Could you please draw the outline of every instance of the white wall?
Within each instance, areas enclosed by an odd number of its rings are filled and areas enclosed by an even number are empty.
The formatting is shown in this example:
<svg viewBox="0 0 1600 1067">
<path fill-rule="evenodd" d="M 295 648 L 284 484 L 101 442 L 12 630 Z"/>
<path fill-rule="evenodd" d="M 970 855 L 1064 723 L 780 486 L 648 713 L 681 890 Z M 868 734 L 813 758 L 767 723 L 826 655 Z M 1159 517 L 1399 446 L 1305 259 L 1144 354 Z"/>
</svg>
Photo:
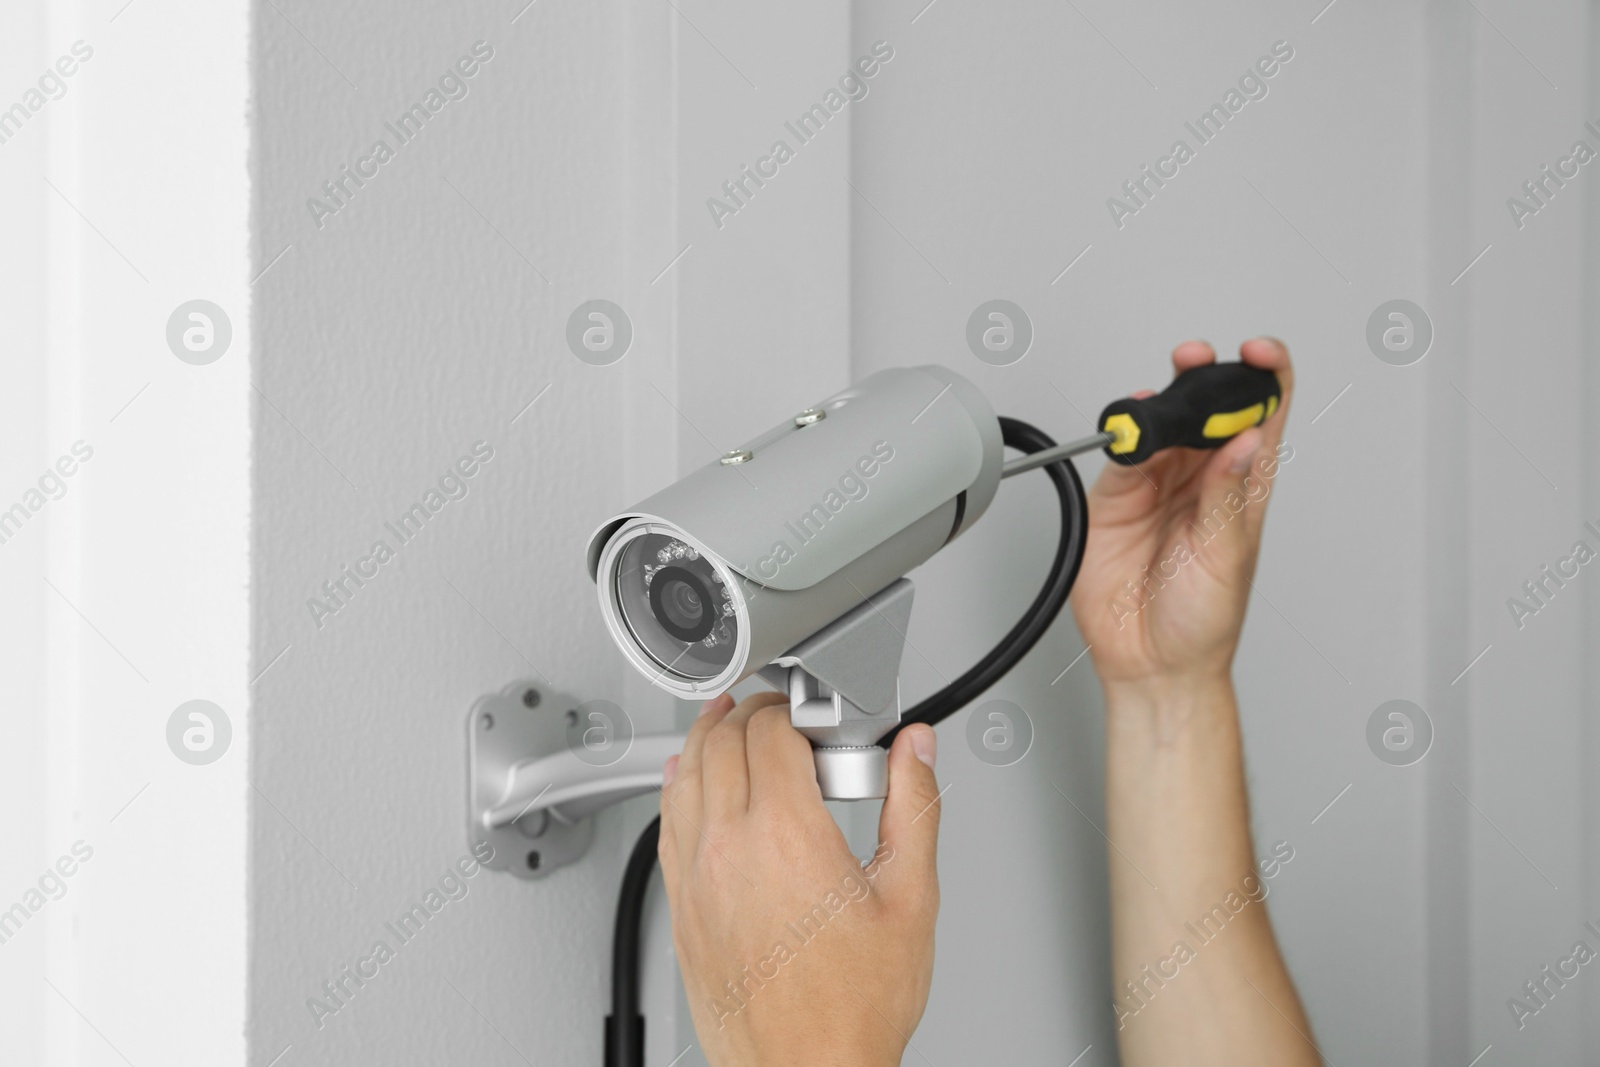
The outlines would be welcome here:
<svg viewBox="0 0 1600 1067">
<path fill-rule="evenodd" d="M 0 547 L 0 596 L 12 609 L 0 615 L 0 649 L 10 682 L 3 710 L 8 737 L 0 781 L 0 806 L 19 815 L 5 835 L 6 848 L 0 852 L 0 884 L 7 909 L 52 861 L 46 763 L 49 747 L 49 718 L 37 712 L 48 700 L 48 644 L 41 624 L 49 609 L 50 590 L 39 578 L 47 566 L 47 540 L 35 529 L 32 537 L 13 537 Z M 13 254 L 0 259 L 0 315 L 9 325 L 7 345 L 34 358 L 11 360 L 0 428 L 0 472 L 7 496 L 35 483 L 42 469 L 52 461 L 47 393 L 47 316 L 41 312 L 47 298 L 46 272 L 39 269 L 50 247 L 44 200 L 51 193 L 41 180 L 48 143 L 39 137 L 16 137 L 1 146 L 0 194 L 18 210 L 6 233 Z M 39 1019 L 52 995 L 40 977 L 45 971 L 49 938 L 34 930 L 0 945 L 0 999 L 17 1009 L 20 1018 Z M 0 70 L 31 72 L 48 62 L 45 10 L 37 4 L 15 12 L 0 40 Z M 0 1055 L 24 1063 L 41 1059 L 47 1038 L 43 1025 L 20 1026 L 0 1034 Z"/>
<path fill-rule="evenodd" d="M 244 1061 L 248 658 L 249 323 L 246 28 L 243 4 L 13 3 L 0 32 L 0 105 L 26 104 L 30 117 L 0 145 L 0 185 L 7 208 L 0 320 L 5 322 L 0 509 L 22 503 L 30 517 L 0 545 L 0 593 L 7 607 L 0 647 L 7 682 L 0 770 L 9 817 L 0 852 L 0 910 L 19 904 L 33 914 L 0 947 L 0 996 L 7 1005 L 0 1060 L 9 1064 L 214 1063 Z M 175 307 L 198 297 L 224 307 L 236 333 L 229 350 L 205 367 L 180 361 L 168 347 L 166 327 Z M 167 722 L 178 705 L 198 697 L 220 705 L 233 723 L 231 744 L 215 763 L 192 767 L 168 749 Z M 72 72 L 28 103 L 44 71 Z M 40 480 L 51 469 L 71 472 L 54 488 Z"/>
</svg>

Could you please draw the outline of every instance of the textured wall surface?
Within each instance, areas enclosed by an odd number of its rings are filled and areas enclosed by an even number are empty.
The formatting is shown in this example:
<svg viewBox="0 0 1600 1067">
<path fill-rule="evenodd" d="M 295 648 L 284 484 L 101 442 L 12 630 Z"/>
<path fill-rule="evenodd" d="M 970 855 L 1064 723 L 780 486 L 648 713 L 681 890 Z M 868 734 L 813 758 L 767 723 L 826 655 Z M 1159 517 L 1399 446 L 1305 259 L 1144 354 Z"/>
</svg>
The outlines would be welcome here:
<svg viewBox="0 0 1600 1067">
<path fill-rule="evenodd" d="M 667 397 L 674 393 L 668 289 L 648 284 L 670 258 L 668 110 L 659 90 L 670 53 L 663 12 L 620 5 L 478 5 L 258 5 L 256 219 L 260 263 L 289 249 L 259 284 L 255 641 L 260 662 L 291 649 L 258 685 L 250 1033 L 254 1059 L 264 1062 L 291 1044 L 293 1063 L 478 1062 L 591 1062 L 597 1059 L 609 926 L 621 860 L 642 817 L 608 812 L 589 862 L 536 887 L 483 871 L 403 947 L 383 926 L 417 902 L 466 851 L 464 716 L 475 697 L 527 676 L 585 698 L 626 699 L 620 660 L 611 656 L 582 565 L 582 544 L 599 517 L 645 480 L 672 474 L 677 431 Z M 603 296 L 628 307 L 639 336 L 623 365 L 593 368 L 568 353 L 563 330 L 573 306 Z M 320 989 L 383 939 L 396 954 L 342 1006 Z M 407 542 L 387 527 L 434 488 L 444 502 Z M 437 109 L 404 144 L 392 127 L 433 89 Z M 339 603 L 321 589 L 347 566 L 372 575 Z M 370 174 L 338 201 L 322 190 L 345 166 Z M 451 480 L 454 464 L 477 451 L 473 477 Z M 361 563 L 381 540 L 394 552 L 384 563 Z M 382 139 L 393 152 L 381 165 L 371 150 Z M 318 996 L 334 1015 L 307 1007 Z"/>
<path fill-rule="evenodd" d="M 1297 359 L 1296 401 L 1287 436 L 1295 456 L 1281 468 L 1238 668 L 1258 852 L 1284 840 L 1296 857 L 1271 884 L 1270 906 L 1326 1053 L 1333 1062 L 1424 1062 L 1427 1039 L 1412 1023 L 1425 1000 L 1425 947 L 1418 933 L 1426 907 L 1421 777 L 1396 774 L 1365 751 L 1361 724 L 1381 701 L 1422 694 L 1420 544 L 1423 424 L 1398 417 L 1425 402 L 1424 381 L 1381 363 L 1365 348 L 1361 327 L 1379 302 L 1425 290 L 1423 23 L 1417 7 L 1336 7 L 1313 27 L 1310 12 L 1254 2 L 1136 12 L 1103 5 L 995 12 L 941 3 L 903 29 L 895 84 L 858 117 L 855 179 L 895 228 L 866 210 L 857 214 L 855 344 L 862 371 L 895 362 L 906 349 L 934 353 L 971 373 L 997 406 L 1067 439 L 1084 434 L 1107 400 L 1169 378 L 1168 350 L 1189 336 L 1208 338 L 1227 358 L 1244 339 L 1264 333 L 1285 338 Z M 1114 1063 L 1099 692 L 1081 641 L 1066 621 L 988 699 L 1010 699 L 1033 718 L 1034 749 L 1015 767 L 986 766 L 963 743 L 969 711 L 944 728 L 945 831 L 944 898 L 934 999 L 917 1044 L 970 1063 L 1003 1046 L 1024 1062 Z M 927 567 L 905 671 L 909 691 L 923 693 L 970 662 L 981 635 L 998 635 L 1034 593 L 1055 539 L 1054 498 L 1042 479 L 1004 484 L 993 514 L 963 543 Z M 1033 320 L 1034 346 L 1019 363 L 987 368 L 967 351 L 962 333 L 971 310 L 992 297 L 1014 300 Z M 1208 144 L 1187 130 L 1279 41 L 1294 54 Z M 1107 199 L 1138 205 L 1121 188 L 1184 139 L 1195 154 L 1133 214 L 1114 218 Z M 860 12 L 859 39 L 890 33 L 896 19 Z M 1320 810 L 1354 779 L 1353 789 L 1313 825 Z"/>
</svg>

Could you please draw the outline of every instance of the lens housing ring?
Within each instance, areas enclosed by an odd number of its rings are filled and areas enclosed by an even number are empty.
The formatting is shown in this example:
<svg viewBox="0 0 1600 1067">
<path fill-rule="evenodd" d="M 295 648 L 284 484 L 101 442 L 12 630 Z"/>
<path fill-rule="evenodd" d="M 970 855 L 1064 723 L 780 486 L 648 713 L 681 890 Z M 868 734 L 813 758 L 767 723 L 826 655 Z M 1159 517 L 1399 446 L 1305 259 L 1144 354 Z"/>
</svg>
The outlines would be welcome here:
<svg viewBox="0 0 1600 1067">
<path fill-rule="evenodd" d="M 701 542 L 671 524 L 648 518 L 633 518 L 616 530 L 604 545 L 597 566 L 597 589 L 602 615 L 613 639 L 636 668 L 685 700 L 719 695 L 741 677 L 751 652 L 751 632 L 749 608 L 737 576 Z M 694 550 L 718 578 L 733 608 L 734 640 L 731 657 L 721 669 L 698 676 L 675 668 L 652 653 L 630 621 L 624 605 L 619 574 L 625 552 L 637 541 L 652 534 L 675 540 Z"/>
</svg>

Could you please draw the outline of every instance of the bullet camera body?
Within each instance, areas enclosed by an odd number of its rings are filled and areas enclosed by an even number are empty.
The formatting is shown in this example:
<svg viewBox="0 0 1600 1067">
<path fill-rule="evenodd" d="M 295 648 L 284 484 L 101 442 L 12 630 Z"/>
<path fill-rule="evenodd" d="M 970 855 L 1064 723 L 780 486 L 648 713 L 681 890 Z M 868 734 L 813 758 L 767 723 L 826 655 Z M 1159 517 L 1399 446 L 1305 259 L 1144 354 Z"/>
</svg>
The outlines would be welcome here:
<svg viewBox="0 0 1600 1067">
<path fill-rule="evenodd" d="M 802 412 L 604 523 L 589 540 L 588 561 L 608 629 L 631 663 L 659 686 L 685 700 L 716 696 L 780 657 L 919 565 L 978 520 L 991 502 L 1001 478 L 1003 456 L 1000 423 L 983 394 L 966 379 L 940 366 L 882 371 Z"/>
<path fill-rule="evenodd" d="M 1184 370 L 1162 394 L 1114 402 L 1103 411 L 1096 433 L 1062 444 L 1022 419 L 997 417 L 976 387 L 950 370 L 931 366 L 884 371 L 799 413 L 602 524 L 589 540 L 587 561 L 610 634 L 636 668 L 659 687 L 683 699 L 712 698 L 755 673 L 787 695 L 790 725 L 810 742 L 821 797 L 842 800 L 886 797 L 891 739 L 906 725 L 941 723 L 998 683 L 1037 645 L 1067 603 L 1085 553 L 1089 524 L 1088 498 L 1071 457 L 1100 449 L 1119 462 L 1135 463 L 1164 448 L 1213 449 L 1272 416 L 1283 395 L 1274 371 L 1234 362 Z M 1038 593 L 1014 624 L 978 662 L 908 708 L 900 706 L 898 675 L 915 593 L 908 573 L 982 518 L 1003 478 L 1043 470 L 1060 503 L 1056 553 Z M 554 834 L 534 857 L 581 853 L 575 835 L 587 813 L 662 785 L 664 762 L 684 744 L 681 733 L 632 736 L 604 759 L 567 736 L 545 735 L 552 718 L 519 714 L 535 691 L 525 682 L 481 700 L 471 709 L 473 834 L 516 851 L 530 837 Z M 1003 448 L 1025 454 L 1005 463 Z"/>
</svg>

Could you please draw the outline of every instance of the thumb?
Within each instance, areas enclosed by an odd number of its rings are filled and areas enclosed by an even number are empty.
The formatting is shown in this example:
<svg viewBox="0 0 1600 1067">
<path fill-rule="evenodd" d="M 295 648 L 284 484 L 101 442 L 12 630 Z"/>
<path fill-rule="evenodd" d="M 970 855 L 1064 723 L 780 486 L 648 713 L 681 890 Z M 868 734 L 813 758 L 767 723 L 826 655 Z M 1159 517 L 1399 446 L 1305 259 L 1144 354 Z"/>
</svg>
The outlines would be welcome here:
<svg viewBox="0 0 1600 1067">
<path fill-rule="evenodd" d="M 937 750 L 937 737 L 932 727 L 916 722 L 904 728 L 895 739 L 889 753 L 889 789 L 880 814 L 879 845 L 870 868 L 877 873 L 877 887 L 891 897 L 901 894 L 923 895 L 931 892 L 936 907 L 937 895 L 936 850 L 942 803 L 933 767 Z"/>
</svg>

